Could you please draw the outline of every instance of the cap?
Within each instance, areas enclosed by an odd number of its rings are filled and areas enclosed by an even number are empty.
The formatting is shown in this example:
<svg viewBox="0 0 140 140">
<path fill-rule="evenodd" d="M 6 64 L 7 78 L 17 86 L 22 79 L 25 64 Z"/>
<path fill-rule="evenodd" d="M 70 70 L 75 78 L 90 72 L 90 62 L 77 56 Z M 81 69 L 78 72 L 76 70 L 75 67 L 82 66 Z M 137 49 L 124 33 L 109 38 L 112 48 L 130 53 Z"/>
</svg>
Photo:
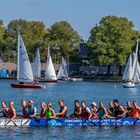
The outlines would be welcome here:
<svg viewBox="0 0 140 140">
<path fill-rule="evenodd" d="M 97 106 L 95 102 L 92 102 L 91 105 Z"/>
</svg>

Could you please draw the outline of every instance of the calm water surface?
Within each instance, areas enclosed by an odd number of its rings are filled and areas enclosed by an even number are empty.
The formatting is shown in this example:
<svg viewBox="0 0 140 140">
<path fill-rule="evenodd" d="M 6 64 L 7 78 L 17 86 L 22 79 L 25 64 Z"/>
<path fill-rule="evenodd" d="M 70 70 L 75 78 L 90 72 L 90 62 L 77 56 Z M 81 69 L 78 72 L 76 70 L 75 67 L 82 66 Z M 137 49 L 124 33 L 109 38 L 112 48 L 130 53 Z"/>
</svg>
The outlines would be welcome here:
<svg viewBox="0 0 140 140">
<path fill-rule="evenodd" d="M 55 84 L 47 84 L 47 89 L 15 89 L 10 87 L 10 83 L 15 81 L 5 80 L 0 80 L 0 103 L 3 99 L 8 102 L 12 100 L 15 104 L 18 113 L 21 113 L 20 103 L 23 99 L 27 100 L 34 99 L 35 105 L 40 112 L 40 104 L 42 100 L 46 102 L 51 101 L 56 112 L 60 110 L 56 102 L 60 99 L 64 99 L 65 103 L 68 108 L 68 113 L 71 114 L 73 110 L 73 102 L 76 98 L 81 101 L 86 100 L 88 106 L 91 102 L 94 101 L 98 103 L 100 101 L 104 101 L 105 105 L 108 106 L 108 102 L 115 98 L 119 99 L 123 106 L 127 100 L 131 101 L 136 100 L 140 103 L 140 85 L 137 85 L 136 88 L 130 89 L 124 89 L 120 83 L 114 83 L 92 82 L 62 82 Z M 111 139 L 117 140 L 118 139 L 123 140 L 140 139 L 140 126 L 106 127 L 97 127 L 51 127 L 41 128 L 43 127 L 37 128 L 34 127 L 30 128 L 20 128 L 16 127 L 6 128 L 0 128 L 0 140 L 5 139 L 16 139 L 20 140 L 23 139 L 25 140 L 32 139 L 36 140 L 39 139 L 43 140 L 48 139 L 65 139 L 69 140 L 74 139 L 80 140 L 85 139 L 93 139 L 97 140 L 104 139 L 106 140 Z"/>
</svg>

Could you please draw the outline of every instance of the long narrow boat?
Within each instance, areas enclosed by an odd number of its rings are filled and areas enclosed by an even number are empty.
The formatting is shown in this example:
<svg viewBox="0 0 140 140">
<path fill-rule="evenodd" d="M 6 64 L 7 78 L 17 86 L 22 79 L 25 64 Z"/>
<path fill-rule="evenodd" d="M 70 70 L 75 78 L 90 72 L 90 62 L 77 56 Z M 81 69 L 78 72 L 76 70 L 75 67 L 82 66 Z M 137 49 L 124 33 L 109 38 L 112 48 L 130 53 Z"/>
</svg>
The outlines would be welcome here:
<svg viewBox="0 0 140 140">
<path fill-rule="evenodd" d="M 36 127 L 59 126 L 123 126 L 136 125 L 140 125 L 140 119 L 134 118 L 129 118 L 113 119 L 92 119 L 89 121 L 88 121 L 84 119 L 14 119 L 14 120 L 2 118 L 1 120 L 0 118 L 0 126 L 4 127 L 9 126 L 28 127 Z"/>
</svg>

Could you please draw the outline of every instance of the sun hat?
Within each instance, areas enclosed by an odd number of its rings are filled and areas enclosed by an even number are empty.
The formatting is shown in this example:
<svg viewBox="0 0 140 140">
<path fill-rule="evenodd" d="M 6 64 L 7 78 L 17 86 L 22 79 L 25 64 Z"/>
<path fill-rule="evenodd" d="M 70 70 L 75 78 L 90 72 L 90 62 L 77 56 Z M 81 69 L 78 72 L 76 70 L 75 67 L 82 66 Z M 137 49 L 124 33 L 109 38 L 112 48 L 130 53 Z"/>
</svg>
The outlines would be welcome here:
<svg viewBox="0 0 140 140">
<path fill-rule="evenodd" d="M 94 102 L 92 102 L 91 105 L 96 106 L 98 105 Z"/>
</svg>

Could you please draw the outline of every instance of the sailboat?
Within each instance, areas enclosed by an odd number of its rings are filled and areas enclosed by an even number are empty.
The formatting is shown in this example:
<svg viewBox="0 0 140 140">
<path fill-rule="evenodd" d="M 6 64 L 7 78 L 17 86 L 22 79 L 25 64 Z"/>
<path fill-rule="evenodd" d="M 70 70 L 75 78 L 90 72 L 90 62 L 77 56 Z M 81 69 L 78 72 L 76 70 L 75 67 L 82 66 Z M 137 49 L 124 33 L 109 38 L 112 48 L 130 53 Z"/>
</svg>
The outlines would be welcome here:
<svg viewBox="0 0 140 140">
<path fill-rule="evenodd" d="M 33 65 L 33 72 L 34 80 L 38 81 L 38 80 L 41 76 L 41 69 L 40 56 L 39 48 L 37 48 L 36 55 Z"/>
<path fill-rule="evenodd" d="M 48 53 L 46 65 L 45 75 L 45 79 L 43 80 L 40 81 L 42 82 L 47 82 L 54 83 L 58 82 L 55 71 L 52 60 L 50 53 L 50 47 L 48 47 Z"/>
<path fill-rule="evenodd" d="M 140 69 L 138 59 L 138 54 L 137 56 L 138 50 L 139 40 L 137 40 L 137 42 L 136 51 L 130 54 L 127 64 L 126 64 L 122 79 L 124 81 L 123 86 L 123 87 L 128 88 L 133 88 L 135 87 L 135 83 L 136 83 L 140 82 L 140 78 L 139 80 L 140 74 Z"/>
<path fill-rule="evenodd" d="M 25 46 L 22 38 L 19 32 L 18 33 L 18 50 L 17 65 L 17 80 L 21 83 L 12 83 L 11 86 L 15 88 L 45 88 L 45 86 L 43 85 L 36 84 L 32 83 L 34 82 L 34 79 L 33 74 L 30 62 Z"/>
<path fill-rule="evenodd" d="M 57 79 L 60 80 L 68 80 L 68 71 L 67 64 L 64 58 L 62 56 L 62 64 L 61 62 L 60 68 L 57 75 Z"/>
</svg>

